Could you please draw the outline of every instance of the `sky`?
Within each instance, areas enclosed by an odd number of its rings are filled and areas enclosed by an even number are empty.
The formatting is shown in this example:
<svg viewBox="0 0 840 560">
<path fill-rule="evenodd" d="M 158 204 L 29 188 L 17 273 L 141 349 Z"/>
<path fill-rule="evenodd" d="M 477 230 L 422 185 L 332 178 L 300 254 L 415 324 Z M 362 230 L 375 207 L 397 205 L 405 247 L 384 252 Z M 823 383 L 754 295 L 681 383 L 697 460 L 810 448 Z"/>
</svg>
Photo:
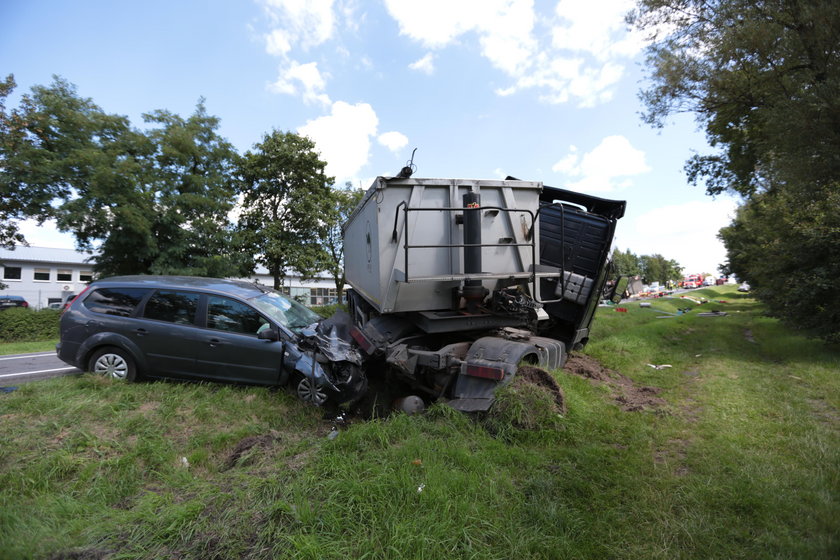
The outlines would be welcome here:
<svg viewBox="0 0 840 560">
<path fill-rule="evenodd" d="M 203 97 L 209 113 L 222 119 L 219 132 L 243 154 L 273 129 L 297 132 L 313 139 L 336 182 L 368 188 L 376 176 L 394 176 L 415 150 L 416 177 L 495 179 L 509 176 L 627 202 L 627 213 L 618 223 L 615 246 L 639 255 L 656 254 L 678 261 L 686 273 L 715 273 L 726 254 L 716 232 L 731 221 L 737 201 L 727 196 L 708 197 L 702 185 L 688 185 L 682 166 L 691 155 L 711 151 L 691 114 L 677 115 L 659 130 L 642 122 L 639 90 L 647 86 L 643 37 L 627 29 L 623 15 L 634 6 L 632 0 L 147 0 L 140 2 L 87 0 L 1 0 L 0 5 L 0 74 L 14 74 L 18 87 L 6 105 L 15 108 L 21 94 L 60 75 L 108 113 L 126 115 L 136 127 L 143 127 L 142 114 L 163 108 L 187 117 Z M 21 228 L 33 246 L 73 248 L 73 236 L 55 231 L 54 225 L 25 222 Z"/>
</svg>

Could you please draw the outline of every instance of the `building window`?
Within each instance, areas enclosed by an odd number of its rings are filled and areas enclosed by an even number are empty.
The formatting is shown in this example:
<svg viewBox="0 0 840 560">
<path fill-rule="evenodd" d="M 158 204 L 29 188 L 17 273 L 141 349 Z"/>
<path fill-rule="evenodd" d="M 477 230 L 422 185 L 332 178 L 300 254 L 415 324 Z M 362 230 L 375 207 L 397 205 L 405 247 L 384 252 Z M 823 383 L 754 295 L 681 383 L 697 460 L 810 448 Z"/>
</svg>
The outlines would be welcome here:
<svg viewBox="0 0 840 560">
<path fill-rule="evenodd" d="M 333 288 L 310 288 L 310 305 L 317 306 L 331 304 L 337 302 L 337 291 Z"/>
<path fill-rule="evenodd" d="M 68 270 L 57 270 L 57 281 L 62 282 L 72 282 L 72 271 Z"/>
<path fill-rule="evenodd" d="M 6 266 L 4 268 L 3 279 L 8 280 L 21 280 L 21 267 L 14 267 Z"/>
<path fill-rule="evenodd" d="M 34 281 L 50 281 L 50 269 L 37 269 L 37 267 L 34 271 Z"/>
<path fill-rule="evenodd" d="M 79 281 L 82 282 L 87 283 L 91 282 L 93 278 L 92 273 L 88 272 L 80 272 L 79 277 Z"/>
</svg>

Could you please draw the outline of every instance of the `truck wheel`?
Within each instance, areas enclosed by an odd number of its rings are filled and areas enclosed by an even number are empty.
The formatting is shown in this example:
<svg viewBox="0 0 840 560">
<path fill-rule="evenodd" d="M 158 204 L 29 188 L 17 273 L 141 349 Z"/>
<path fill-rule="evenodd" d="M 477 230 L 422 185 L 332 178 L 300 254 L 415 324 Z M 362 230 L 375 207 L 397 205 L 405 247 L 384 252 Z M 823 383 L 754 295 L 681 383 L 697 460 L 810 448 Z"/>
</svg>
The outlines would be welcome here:
<svg viewBox="0 0 840 560">
<path fill-rule="evenodd" d="M 301 400 L 308 402 L 320 407 L 324 405 L 328 399 L 328 395 L 323 387 L 318 385 L 307 377 L 298 374 L 298 378 L 294 385 L 296 393 Z"/>
<path fill-rule="evenodd" d="M 121 349 L 114 347 L 105 347 L 95 352 L 91 357 L 88 363 L 88 370 L 94 373 L 105 375 L 118 380 L 123 380 L 129 382 L 137 381 L 137 368 L 134 360 L 129 353 Z"/>
</svg>

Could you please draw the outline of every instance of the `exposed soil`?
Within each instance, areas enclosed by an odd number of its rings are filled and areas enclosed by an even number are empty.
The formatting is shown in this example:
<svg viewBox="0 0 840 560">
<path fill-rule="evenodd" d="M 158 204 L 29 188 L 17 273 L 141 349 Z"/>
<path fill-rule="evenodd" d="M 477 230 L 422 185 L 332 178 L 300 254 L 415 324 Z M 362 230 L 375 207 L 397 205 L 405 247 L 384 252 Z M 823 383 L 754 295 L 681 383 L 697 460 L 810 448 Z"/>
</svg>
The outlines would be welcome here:
<svg viewBox="0 0 840 560">
<path fill-rule="evenodd" d="M 665 400 L 657 396 L 663 389 L 651 386 L 639 386 L 629 378 L 605 367 L 592 357 L 580 354 L 576 354 L 569 357 L 563 369 L 568 372 L 588 379 L 594 384 L 599 384 L 608 386 L 616 403 L 618 403 L 621 409 L 628 412 L 660 409 L 666 404 Z"/>
<path fill-rule="evenodd" d="M 541 387 L 549 392 L 557 405 L 557 413 L 562 414 L 566 414 L 565 397 L 563 391 L 556 381 L 549 373 L 542 369 L 531 366 L 523 366 L 518 369 L 514 378 L 514 383 L 529 383 Z"/>
<path fill-rule="evenodd" d="M 257 436 L 250 436 L 240 440 L 228 456 L 221 470 L 228 470 L 237 465 L 239 461 L 251 451 L 254 447 L 264 448 L 268 448 L 276 441 L 280 439 L 279 435 L 275 434 L 265 434 Z"/>
</svg>

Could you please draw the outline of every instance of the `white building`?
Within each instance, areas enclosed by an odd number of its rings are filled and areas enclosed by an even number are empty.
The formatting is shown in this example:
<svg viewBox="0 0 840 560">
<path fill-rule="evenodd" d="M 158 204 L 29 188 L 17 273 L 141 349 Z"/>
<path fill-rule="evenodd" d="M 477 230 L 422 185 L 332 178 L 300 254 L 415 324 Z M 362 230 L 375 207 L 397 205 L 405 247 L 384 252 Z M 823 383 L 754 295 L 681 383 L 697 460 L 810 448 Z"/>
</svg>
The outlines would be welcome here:
<svg viewBox="0 0 840 560">
<path fill-rule="evenodd" d="M 93 278 L 91 255 L 70 249 L 63 249 L 19 246 L 12 250 L 0 248 L 0 281 L 7 286 L 0 293 L 21 296 L 35 309 L 46 307 L 51 303 L 60 303 L 68 296 L 79 293 Z"/>
<path fill-rule="evenodd" d="M 88 283 L 94 279 L 93 266 L 95 259 L 93 255 L 69 249 L 18 246 L 13 250 L 0 248 L 0 281 L 7 286 L 0 293 L 22 296 L 32 308 L 39 309 L 65 300 L 69 296 L 80 293 Z M 298 275 L 290 274 L 284 279 L 282 292 L 308 305 L 322 305 L 336 302 L 336 291 L 333 279 L 324 273 L 313 279 L 302 280 Z M 258 268 L 255 274 L 243 280 L 257 281 L 268 286 L 273 286 L 273 279 L 264 268 Z"/>
</svg>

